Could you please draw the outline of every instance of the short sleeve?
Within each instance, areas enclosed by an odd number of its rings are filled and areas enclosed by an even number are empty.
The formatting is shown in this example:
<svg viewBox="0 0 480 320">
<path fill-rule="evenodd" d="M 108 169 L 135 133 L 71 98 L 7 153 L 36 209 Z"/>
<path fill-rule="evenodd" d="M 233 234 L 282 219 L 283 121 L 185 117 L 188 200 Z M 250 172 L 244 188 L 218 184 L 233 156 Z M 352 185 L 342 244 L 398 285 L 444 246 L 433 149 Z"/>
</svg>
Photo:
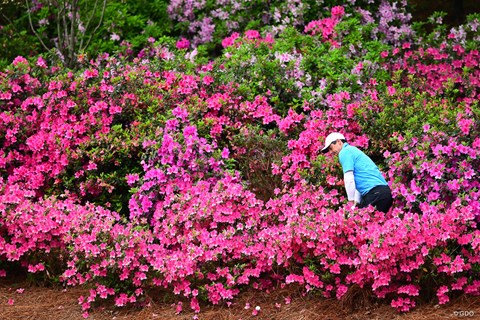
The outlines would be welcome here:
<svg viewBox="0 0 480 320">
<path fill-rule="evenodd" d="M 354 169 L 354 163 L 353 154 L 347 150 L 345 149 L 343 149 L 339 154 L 339 160 L 342 167 L 344 173 L 345 173 L 349 171 L 353 171 Z"/>
</svg>

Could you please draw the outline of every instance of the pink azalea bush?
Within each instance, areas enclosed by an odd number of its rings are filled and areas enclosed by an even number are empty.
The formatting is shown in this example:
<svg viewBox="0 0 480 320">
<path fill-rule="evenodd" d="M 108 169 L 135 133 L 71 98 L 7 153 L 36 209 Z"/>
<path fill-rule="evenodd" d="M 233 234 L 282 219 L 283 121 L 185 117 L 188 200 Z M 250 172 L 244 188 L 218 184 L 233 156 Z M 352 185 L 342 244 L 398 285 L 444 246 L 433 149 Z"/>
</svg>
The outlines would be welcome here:
<svg viewBox="0 0 480 320">
<path fill-rule="evenodd" d="M 406 36 L 384 35 L 391 40 L 379 39 L 375 27 L 364 10 L 345 15 L 349 8 L 333 7 L 326 18 L 314 19 L 300 31 L 288 27 L 278 36 L 254 30 L 232 34 L 218 42 L 225 54 L 210 62 L 196 56 L 186 40 L 157 42 L 153 40 L 134 58 L 127 47 L 116 57 L 103 54 L 90 62 L 80 56 L 83 67 L 76 72 L 49 65 L 43 57 L 32 61 L 19 56 L 0 76 L 0 216 L 0 275 L 18 265 L 35 276 L 69 285 L 90 285 L 89 295 L 78 298 L 86 317 L 97 300 L 109 299 L 117 306 L 148 303 L 145 292 L 159 287 L 178 296 L 177 312 L 181 312 L 185 303 L 198 313 L 202 302 L 217 304 L 232 301 L 240 291 L 249 288 L 264 290 L 296 283 L 312 294 L 341 299 L 356 285 L 402 312 L 412 309 L 421 297 L 444 304 L 457 294 L 480 295 L 480 217 L 478 172 L 480 152 L 478 99 L 479 95 L 478 32 L 472 18 L 464 34 L 456 30 L 422 43 L 407 29 L 396 30 Z M 319 153 L 324 137 L 333 130 L 343 132 L 350 143 L 367 151 L 380 166 L 393 190 L 394 206 L 387 215 L 370 208 L 354 209 L 347 206 L 337 159 Z M 171 2 L 172 13 L 184 4 L 189 20 L 203 3 Z M 380 15 L 396 14 L 383 3 Z"/>
</svg>

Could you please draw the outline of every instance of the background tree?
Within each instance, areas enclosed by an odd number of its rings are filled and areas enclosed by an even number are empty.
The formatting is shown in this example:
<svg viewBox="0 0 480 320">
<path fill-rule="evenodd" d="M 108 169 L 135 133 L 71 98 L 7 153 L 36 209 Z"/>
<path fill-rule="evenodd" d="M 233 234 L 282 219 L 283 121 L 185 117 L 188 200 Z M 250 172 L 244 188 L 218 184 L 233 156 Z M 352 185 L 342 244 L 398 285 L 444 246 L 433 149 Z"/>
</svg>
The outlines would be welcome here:
<svg viewBox="0 0 480 320">
<path fill-rule="evenodd" d="M 0 69 L 4 69 L 19 55 L 27 57 L 41 54 L 47 58 L 46 53 L 50 53 L 50 60 L 61 60 L 68 68 L 76 67 L 76 56 L 80 53 L 84 53 L 90 56 L 97 56 L 99 52 L 113 53 L 119 50 L 124 42 L 128 42 L 133 50 L 138 51 L 144 47 L 149 37 L 158 38 L 171 35 L 173 28 L 173 23 L 167 12 L 168 0 L 123 0 L 119 1 L 89 0 L 0 0 Z"/>
<path fill-rule="evenodd" d="M 4 0 L 0 2 L 0 67 L 3 68 L 11 63 L 16 56 L 21 55 L 28 56 L 35 55 L 42 51 L 43 51 L 37 39 L 28 26 L 28 18 L 26 11 L 24 0 Z"/>
<path fill-rule="evenodd" d="M 43 1 L 32 1 L 26 0 L 25 2 L 27 9 L 29 24 L 32 31 L 36 36 L 44 49 L 47 51 L 54 49 L 66 66 L 72 68 L 75 63 L 77 53 L 84 51 L 89 45 L 93 37 L 97 32 L 102 24 L 105 12 L 106 4 L 106 0 L 83 1 L 75 0 L 53 1 L 49 0 Z M 41 19 L 34 22 L 32 14 L 38 12 Z"/>
</svg>

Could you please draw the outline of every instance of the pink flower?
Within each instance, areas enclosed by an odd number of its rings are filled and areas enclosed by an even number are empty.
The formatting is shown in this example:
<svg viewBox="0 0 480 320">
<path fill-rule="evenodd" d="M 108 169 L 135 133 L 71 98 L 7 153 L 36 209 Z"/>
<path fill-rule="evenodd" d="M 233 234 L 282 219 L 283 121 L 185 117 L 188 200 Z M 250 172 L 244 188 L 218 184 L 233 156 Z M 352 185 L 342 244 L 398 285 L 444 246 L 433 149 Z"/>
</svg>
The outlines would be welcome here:
<svg viewBox="0 0 480 320">
<path fill-rule="evenodd" d="M 40 271 L 44 271 L 45 269 L 44 265 L 41 263 L 34 265 L 28 265 L 28 272 L 35 273 Z"/>
<path fill-rule="evenodd" d="M 301 284 L 303 284 L 305 281 L 303 276 L 292 274 L 291 274 L 286 277 L 285 282 L 288 284 L 292 283 L 297 282 Z"/>
<path fill-rule="evenodd" d="M 0 93 L 0 100 L 10 100 L 12 96 L 13 95 L 9 92 L 5 92 L 7 93 Z"/>
<path fill-rule="evenodd" d="M 406 294 L 412 296 L 418 296 L 419 294 L 419 288 L 414 285 L 407 285 L 400 287 L 397 291 L 400 295 L 401 293 Z"/>
<path fill-rule="evenodd" d="M 188 49 L 190 46 L 190 41 L 187 39 L 183 37 L 181 39 L 177 41 L 176 45 L 177 49 L 181 50 L 182 49 Z"/>
<path fill-rule="evenodd" d="M 47 65 L 45 59 L 43 57 L 39 57 L 37 60 L 36 65 L 39 67 L 43 68 L 47 68 Z"/>
<path fill-rule="evenodd" d="M 396 89 L 394 87 L 390 86 L 387 87 L 388 93 L 391 97 L 392 96 L 396 93 Z"/>
<path fill-rule="evenodd" d="M 446 294 L 450 291 L 449 290 L 447 286 L 441 286 L 437 291 L 437 296 L 439 300 L 439 304 L 446 304 L 448 301 L 449 303 L 449 298 Z"/>
<path fill-rule="evenodd" d="M 348 287 L 344 285 L 339 285 L 337 289 L 336 296 L 337 299 L 341 299 L 347 292 L 348 291 Z"/>
<path fill-rule="evenodd" d="M 184 108 L 180 107 L 176 107 L 176 108 L 172 110 L 172 114 L 176 117 L 182 120 L 185 120 L 188 116 L 188 111 Z"/>
<path fill-rule="evenodd" d="M 345 13 L 344 7 L 340 6 L 336 6 L 331 9 L 331 13 L 332 17 L 338 18 L 342 17 Z"/>
<path fill-rule="evenodd" d="M 260 33 L 258 31 L 254 30 L 247 30 L 245 33 L 245 37 L 248 39 L 258 39 L 260 37 Z"/>
<path fill-rule="evenodd" d="M 16 66 L 19 64 L 23 64 L 28 65 L 28 62 L 26 58 L 25 60 L 25 58 L 21 56 L 17 56 L 13 61 L 13 65 Z"/>
<path fill-rule="evenodd" d="M 190 75 L 184 75 L 182 79 L 180 80 L 179 85 L 178 92 L 181 93 L 188 95 L 192 93 L 194 90 L 198 88 L 198 85 L 195 77 Z"/>
<path fill-rule="evenodd" d="M 202 81 L 203 83 L 204 84 L 208 86 L 209 85 L 214 82 L 214 78 L 210 76 L 208 76 L 208 75 L 204 77 Z"/>
<path fill-rule="evenodd" d="M 91 161 L 90 161 L 87 166 L 86 169 L 86 170 L 90 171 L 98 169 L 97 168 L 97 164 Z"/>
<path fill-rule="evenodd" d="M 452 284 L 452 289 L 455 290 L 462 290 L 465 285 L 466 285 L 468 281 L 466 277 L 461 277 L 463 278 L 459 278 L 456 283 Z"/>
<path fill-rule="evenodd" d="M 192 309 L 196 313 L 200 312 L 200 306 L 197 298 L 195 297 L 193 297 L 190 302 L 190 305 Z"/>
<path fill-rule="evenodd" d="M 175 312 L 176 314 L 180 314 L 182 312 L 183 308 L 183 302 L 179 301 L 181 302 L 178 302 L 176 307 L 175 308 Z"/>
<path fill-rule="evenodd" d="M 229 149 L 225 147 L 222 151 L 221 153 L 221 157 L 225 159 L 229 157 L 229 153 L 230 153 Z"/>
<path fill-rule="evenodd" d="M 397 309 L 398 311 L 405 312 L 409 311 L 411 308 L 415 306 L 415 302 L 412 300 L 408 298 L 404 298 L 400 297 L 396 299 L 393 299 L 391 302 L 391 306 Z"/>
<path fill-rule="evenodd" d="M 98 76 L 98 70 L 94 69 L 88 69 L 84 71 L 84 75 L 85 79 L 87 79 L 94 78 Z"/>
<path fill-rule="evenodd" d="M 8 305 L 14 305 L 14 301 L 15 303 L 14 299 L 13 300 L 12 298 L 8 299 L 8 303 L 7 301 Z"/>
<path fill-rule="evenodd" d="M 223 39 L 222 41 L 222 45 L 225 49 L 226 48 L 233 45 L 234 44 L 236 39 L 239 38 L 239 33 L 234 32 L 230 37 L 228 37 Z"/>
<path fill-rule="evenodd" d="M 117 297 L 115 299 L 115 305 L 118 307 L 125 306 L 128 301 L 128 296 L 126 294 L 122 293 Z"/>
<path fill-rule="evenodd" d="M 336 20 L 332 18 L 326 18 L 322 20 L 315 20 L 308 23 L 304 30 L 305 33 L 309 33 L 313 35 L 321 34 L 324 39 L 327 40 L 333 35 L 335 25 L 338 24 Z"/>
<path fill-rule="evenodd" d="M 464 135 L 468 135 L 472 126 L 474 122 L 474 120 L 472 119 L 465 119 L 465 118 L 458 121 L 458 126 L 461 130 Z"/>
</svg>

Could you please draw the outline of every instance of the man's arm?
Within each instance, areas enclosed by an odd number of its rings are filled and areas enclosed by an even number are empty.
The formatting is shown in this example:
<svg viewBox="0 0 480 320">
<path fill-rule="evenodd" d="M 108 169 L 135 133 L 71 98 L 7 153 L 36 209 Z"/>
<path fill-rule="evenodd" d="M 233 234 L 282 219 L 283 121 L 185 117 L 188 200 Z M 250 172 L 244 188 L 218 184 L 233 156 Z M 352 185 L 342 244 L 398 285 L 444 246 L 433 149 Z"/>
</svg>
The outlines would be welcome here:
<svg viewBox="0 0 480 320">
<path fill-rule="evenodd" d="M 352 170 L 344 173 L 344 182 L 347 195 L 348 201 L 352 201 L 355 202 L 356 198 L 356 187 L 353 172 Z"/>
<path fill-rule="evenodd" d="M 361 193 L 357 190 L 355 190 L 355 200 L 354 198 L 355 203 L 359 204 L 361 201 L 361 197 L 362 199 Z"/>
</svg>

